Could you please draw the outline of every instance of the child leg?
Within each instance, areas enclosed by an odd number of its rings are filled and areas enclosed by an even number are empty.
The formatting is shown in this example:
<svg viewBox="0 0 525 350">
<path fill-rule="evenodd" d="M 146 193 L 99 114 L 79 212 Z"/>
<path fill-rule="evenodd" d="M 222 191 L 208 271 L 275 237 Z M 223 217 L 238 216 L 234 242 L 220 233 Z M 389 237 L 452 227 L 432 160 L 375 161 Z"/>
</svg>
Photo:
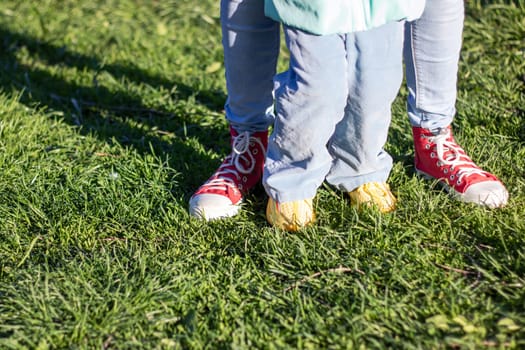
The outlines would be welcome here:
<svg viewBox="0 0 525 350">
<path fill-rule="evenodd" d="M 269 196 L 278 202 L 286 202 L 312 198 L 323 181 L 330 168 L 332 160 L 327 150 L 326 145 L 334 131 L 336 125 L 342 118 L 347 96 L 347 75 L 346 49 L 341 35 L 320 36 L 309 34 L 301 30 L 285 27 L 285 33 L 288 47 L 290 51 L 290 63 L 289 70 L 281 76 L 281 85 L 275 92 L 275 108 L 276 116 L 273 133 L 270 138 L 263 178 L 263 183 Z"/>
<path fill-rule="evenodd" d="M 391 105 L 397 94 L 402 80 L 402 60 L 403 26 L 402 22 L 393 22 L 369 31 L 356 33 L 348 36 L 347 44 L 348 64 L 349 70 L 348 75 L 349 95 L 344 117 L 338 124 L 329 144 L 329 151 L 334 159 L 329 173 L 326 178 L 328 183 L 343 191 L 350 192 L 364 184 L 373 183 L 385 183 L 389 175 L 392 165 L 392 158 L 383 148 L 387 138 L 391 115 Z M 387 189 L 386 194 L 388 201 L 385 212 L 393 209 L 393 198 Z"/>
<path fill-rule="evenodd" d="M 276 91 L 276 119 L 273 133 L 270 138 L 263 178 L 263 183 L 268 194 L 267 219 L 274 226 L 291 231 L 295 231 L 315 221 L 312 200 L 331 166 L 331 158 L 326 147 L 338 121 L 342 118 L 348 92 L 346 75 L 347 67 L 344 40 L 344 36 L 336 35 L 318 36 L 290 28 L 284 28 L 290 55 L 290 63 L 289 70 L 280 76 L 281 84 Z"/>
</svg>

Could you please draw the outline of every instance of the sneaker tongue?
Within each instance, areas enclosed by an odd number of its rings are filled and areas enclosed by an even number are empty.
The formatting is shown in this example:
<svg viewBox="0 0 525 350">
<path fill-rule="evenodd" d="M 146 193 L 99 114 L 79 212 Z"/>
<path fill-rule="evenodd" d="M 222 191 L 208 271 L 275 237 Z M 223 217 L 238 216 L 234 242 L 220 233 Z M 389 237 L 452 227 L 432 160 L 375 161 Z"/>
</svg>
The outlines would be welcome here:
<svg viewBox="0 0 525 350">
<path fill-rule="evenodd" d="M 434 136 L 443 135 L 447 135 L 448 133 L 448 128 L 438 128 L 430 130 L 431 132 Z"/>
</svg>

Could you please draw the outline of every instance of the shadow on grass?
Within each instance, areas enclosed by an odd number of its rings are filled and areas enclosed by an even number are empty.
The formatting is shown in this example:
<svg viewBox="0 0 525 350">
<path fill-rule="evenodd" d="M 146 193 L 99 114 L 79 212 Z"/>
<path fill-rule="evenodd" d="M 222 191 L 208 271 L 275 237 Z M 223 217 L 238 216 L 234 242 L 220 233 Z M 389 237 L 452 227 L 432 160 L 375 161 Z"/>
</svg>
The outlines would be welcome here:
<svg viewBox="0 0 525 350">
<path fill-rule="evenodd" d="M 214 167 L 216 162 L 201 154 L 184 142 L 189 137 L 196 138 L 206 148 L 227 148 L 229 136 L 222 120 L 202 126 L 189 117 L 188 108 L 197 106 L 200 114 L 210 114 L 210 118 L 219 118 L 226 97 L 222 91 L 204 91 L 177 81 L 170 81 L 161 76 L 153 75 L 130 62 L 105 64 L 100 58 L 69 51 L 67 47 L 54 45 L 27 35 L 0 28 L 0 89 L 14 96 L 20 95 L 20 102 L 30 107 L 42 108 L 58 112 L 64 116 L 64 121 L 79 128 L 80 133 L 93 135 L 106 143 L 115 140 L 121 144 L 132 147 L 142 153 L 151 153 L 150 144 L 157 155 L 168 155 L 172 160 L 169 166 L 182 174 L 181 182 L 183 194 L 188 195 L 204 178 L 190 176 L 207 167 Z M 145 105 L 141 95 L 135 91 L 110 91 L 107 87 L 99 85 L 97 79 L 101 74 L 108 74 L 118 81 L 123 80 L 170 91 L 170 99 L 175 102 L 175 110 L 152 108 Z M 88 86 L 66 80 L 35 64 L 30 66 L 19 62 L 16 54 L 21 50 L 26 50 L 29 55 L 50 66 L 74 68 L 79 71 L 93 71 L 92 85 Z M 159 131 L 157 135 L 144 132 L 151 129 Z M 175 135 L 168 140 L 162 136 L 167 134 Z"/>
</svg>

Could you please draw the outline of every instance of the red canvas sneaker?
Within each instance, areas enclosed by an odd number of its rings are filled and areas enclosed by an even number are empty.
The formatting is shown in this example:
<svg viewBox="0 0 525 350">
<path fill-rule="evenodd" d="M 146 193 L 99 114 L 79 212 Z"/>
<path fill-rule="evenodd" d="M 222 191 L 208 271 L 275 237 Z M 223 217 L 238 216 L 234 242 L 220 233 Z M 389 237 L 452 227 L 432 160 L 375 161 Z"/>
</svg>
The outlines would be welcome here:
<svg viewBox="0 0 525 350">
<path fill-rule="evenodd" d="M 441 129 L 437 132 L 433 132 L 427 129 L 416 127 L 412 128 L 414 137 L 415 155 L 415 165 L 416 171 L 426 177 L 438 179 L 448 192 L 461 201 L 473 203 L 491 208 L 503 207 L 507 203 L 508 193 L 505 187 L 495 175 L 481 169 L 470 159 L 466 153 L 456 142 L 449 127 Z"/>
<path fill-rule="evenodd" d="M 201 219 L 210 220 L 234 216 L 238 213 L 244 195 L 261 180 L 268 140 L 268 131 L 251 133 L 247 132 L 237 133 L 234 129 L 230 128 L 232 151 L 225 159 L 217 170 L 193 195 L 190 200 L 190 215 Z"/>
</svg>

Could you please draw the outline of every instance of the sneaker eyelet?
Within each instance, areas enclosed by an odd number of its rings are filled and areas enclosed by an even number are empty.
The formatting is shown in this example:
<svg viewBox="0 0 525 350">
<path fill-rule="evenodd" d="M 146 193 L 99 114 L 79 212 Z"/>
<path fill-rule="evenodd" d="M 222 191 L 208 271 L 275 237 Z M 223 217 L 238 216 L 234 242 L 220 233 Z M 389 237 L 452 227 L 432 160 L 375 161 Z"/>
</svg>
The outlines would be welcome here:
<svg viewBox="0 0 525 350">
<path fill-rule="evenodd" d="M 448 173 L 448 169 L 446 168 L 442 171 L 446 174 Z"/>
<path fill-rule="evenodd" d="M 241 184 L 239 184 L 238 187 L 239 190 L 242 190 L 243 189 L 243 185 Z"/>
<path fill-rule="evenodd" d="M 426 144 L 425 147 L 425 149 L 429 150 L 430 148 L 430 144 Z"/>
<path fill-rule="evenodd" d="M 253 149 L 252 152 L 253 155 L 257 155 L 258 154 L 258 150 L 257 149 Z"/>
<path fill-rule="evenodd" d="M 459 180 L 455 183 L 458 185 L 461 185 L 462 182 Z"/>
<path fill-rule="evenodd" d="M 431 158 L 435 158 L 435 154 L 433 151 L 430 155 Z"/>
<path fill-rule="evenodd" d="M 247 182 L 247 180 L 248 180 L 246 176 L 243 176 L 242 180 L 243 182 Z"/>
<path fill-rule="evenodd" d="M 450 177 L 450 180 L 454 180 L 455 179 L 455 175 L 452 174 Z"/>
</svg>

